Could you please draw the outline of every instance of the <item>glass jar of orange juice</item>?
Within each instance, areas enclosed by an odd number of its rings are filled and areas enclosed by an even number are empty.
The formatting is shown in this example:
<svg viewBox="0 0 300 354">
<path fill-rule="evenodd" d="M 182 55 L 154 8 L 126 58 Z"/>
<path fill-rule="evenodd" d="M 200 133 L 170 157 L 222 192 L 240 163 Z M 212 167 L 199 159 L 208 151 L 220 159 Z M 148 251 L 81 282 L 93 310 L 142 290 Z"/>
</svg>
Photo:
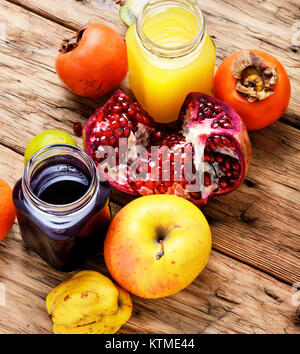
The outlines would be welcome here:
<svg viewBox="0 0 300 354">
<path fill-rule="evenodd" d="M 141 10 L 136 24 L 129 27 L 126 38 L 129 66 L 129 80 L 131 88 L 137 99 L 143 107 L 158 123 L 169 123 L 177 119 L 182 104 L 188 93 L 193 92 L 200 92 L 212 95 L 213 79 L 216 55 L 216 49 L 207 32 L 205 21 L 199 6 L 187 0 L 152 0 Z"/>
</svg>

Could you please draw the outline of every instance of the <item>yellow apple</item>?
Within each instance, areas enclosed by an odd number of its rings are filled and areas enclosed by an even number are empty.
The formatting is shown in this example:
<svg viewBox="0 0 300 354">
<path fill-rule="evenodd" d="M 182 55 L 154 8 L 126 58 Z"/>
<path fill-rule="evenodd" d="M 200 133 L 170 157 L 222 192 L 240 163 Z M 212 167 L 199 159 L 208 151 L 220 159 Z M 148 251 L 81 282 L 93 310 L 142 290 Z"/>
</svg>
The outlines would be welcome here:
<svg viewBox="0 0 300 354">
<path fill-rule="evenodd" d="M 186 287 L 198 276 L 207 264 L 211 251 L 211 231 L 206 219 L 200 210 L 190 202 L 182 198 L 172 195 L 150 195 L 136 199 L 124 207 L 114 218 L 109 228 L 104 245 L 104 256 L 107 267 L 112 277 L 126 290 L 138 296 L 145 298 L 160 298 L 174 294 Z"/>
</svg>

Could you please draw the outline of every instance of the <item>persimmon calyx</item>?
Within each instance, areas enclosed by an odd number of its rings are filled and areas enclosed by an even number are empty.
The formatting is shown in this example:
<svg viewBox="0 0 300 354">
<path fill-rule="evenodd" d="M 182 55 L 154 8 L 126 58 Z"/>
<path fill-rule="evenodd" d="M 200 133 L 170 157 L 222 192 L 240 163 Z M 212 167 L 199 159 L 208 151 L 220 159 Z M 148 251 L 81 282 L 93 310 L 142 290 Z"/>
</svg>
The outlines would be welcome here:
<svg viewBox="0 0 300 354">
<path fill-rule="evenodd" d="M 237 79 L 236 86 L 236 90 L 243 96 L 247 98 L 249 102 L 261 101 L 265 99 L 274 94 L 274 88 L 273 86 L 277 84 L 278 80 L 278 76 L 276 67 L 272 68 L 266 67 L 264 63 L 263 59 L 257 56 L 252 52 L 248 50 L 243 50 L 237 57 L 233 63 L 232 68 L 232 73 L 233 77 Z"/>
<path fill-rule="evenodd" d="M 70 39 L 66 38 L 63 39 L 59 49 L 59 52 L 64 54 L 69 52 L 75 49 L 79 44 L 82 38 L 83 34 L 87 27 L 88 26 L 85 26 L 76 33 L 76 35 L 71 38 Z"/>
</svg>

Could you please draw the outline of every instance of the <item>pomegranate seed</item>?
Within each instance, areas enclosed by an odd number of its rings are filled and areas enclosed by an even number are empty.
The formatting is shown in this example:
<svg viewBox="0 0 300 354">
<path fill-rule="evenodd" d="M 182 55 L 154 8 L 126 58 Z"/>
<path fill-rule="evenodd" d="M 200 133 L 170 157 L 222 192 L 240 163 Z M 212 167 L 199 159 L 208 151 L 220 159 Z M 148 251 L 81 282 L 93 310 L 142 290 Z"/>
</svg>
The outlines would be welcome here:
<svg viewBox="0 0 300 354">
<path fill-rule="evenodd" d="M 239 171 L 234 170 L 232 174 L 234 179 L 237 179 L 239 176 Z"/>
<path fill-rule="evenodd" d="M 108 138 L 103 135 L 100 139 L 101 144 L 104 145 L 109 145 L 109 141 Z"/>
<path fill-rule="evenodd" d="M 132 123 L 132 122 L 129 121 L 128 124 L 129 129 L 132 131 L 134 127 Z"/>
<path fill-rule="evenodd" d="M 219 135 L 214 135 L 213 138 L 214 141 L 217 146 L 220 145 L 221 141 L 221 139 Z"/>
<path fill-rule="evenodd" d="M 139 174 L 141 173 L 141 167 L 139 164 L 136 168 L 136 173 Z"/>
<path fill-rule="evenodd" d="M 211 155 L 208 153 L 207 152 L 204 156 L 204 162 L 211 162 Z"/>
<path fill-rule="evenodd" d="M 223 138 L 223 136 L 218 136 L 219 138 L 217 143 L 215 139 L 217 138 L 214 139 L 214 140 L 219 147 L 224 147 Z"/>
<path fill-rule="evenodd" d="M 238 171 L 239 171 L 240 167 L 238 162 L 235 161 L 232 166 L 233 168 L 233 170 Z"/>
<path fill-rule="evenodd" d="M 154 188 L 156 188 L 162 183 L 159 181 L 153 181 L 154 185 Z"/>
<path fill-rule="evenodd" d="M 199 112 L 198 117 L 199 120 L 203 120 L 204 118 L 204 114 L 201 112 Z"/>
<path fill-rule="evenodd" d="M 124 137 L 128 138 L 130 136 L 131 130 L 130 131 L 129 127 L 125 127 L 124 129 L 123 127 L 123 133 Z"/>
<path fill-rule="evenodd" d="M 217 155 L 216 160 L 219 164 L 220 163 L 223 161 L 223 157 L 221 155 Z"/>
<path fill-rule="evenodd" d="M 139 104 L 137 103 L 139 102 L 134 102 L 134 105 L 137 112 L 140 112 L 141 110 L 141 108 Z"/>
<path fill-rule="evenodd" d="M 123 102 L 122 105 L 122 109 L 125 111 L 127 111 L 129 106 L 128 105 L 126 102 Z"/>
<path fill-rule="evenodd" d="M 124 128 L 125 127 L 128 125 L 128 120 L 126 118 L 122 117 L 121 117 L 119 121 L 119 125 Z"/>
<path fill-rule="evenodd" d="M 103 134 L 103 131 L 101 130 L 99 130 L 95 132 L 95 136 L 98 140 L 99 139 L 102 137 Z"/>
<path fill-rule="evenodd" d="M 74 123 L 73 126 L 73 130 L 75 135 L 79 137 L 83 136 L 82 135 L 82 126 L 80 122 L 76 122 L 78 123 Z"/>
<path fill-rule="evenodd" d="M 142 121 L 141 121 L 143 124 L 148 126 L 150 123 L 149 118 L 145 117 L 142 117 Z"/>
<path fill-rule="evenodd" d="M 120 126 L 118 121 L 117 120 L 113 120 L 110 124 L 110 127 L 113 131 L 119 128 Z"/>
<path fill-rule="evenodd" d="M 223 188 L 221 189 L 226 189 L 228 186 L 226 178 L 222 177 L 221 177 L 218 182 L 219 187 Z"/>
<path fill-rule="evenodd" d="M 201 97 L 200 100 L 201 103 L 205 103 L 206 104 L 207 103 L 207 99 L 205 97 Z"/>
<path fill-rule="evenodd" d="M 207 187 L 211 185 L 211 177 L 209 173 L 207 172 L 205 172 L 204 175 L 204 186 Z"/>
<path fill-rule="evenodd" d="M 166 193 L 168 189 L 164 184 L 160 184 L 158 188 L 159 192 L 162 194 Z"/>
<path fill-rule="evenodd" d="M 189 194 L 193 199 L 198 200 L 202 198 L 202 193 L 200 192 L 190 192 Z"/>
<path fill-rule="evenodd" d="M 143 186 L 143 181 L 138 179 L 138 181 L 137 179 L 134 183 L 136 188 L 139 189 Z"/>
<path fill-rule="evenodd" d="M 114 132 L 115 137 L 120 138 L 123 136 L 123 130 L 120 128 L 118 128 L 115 132 L 115 134 Z"/>
<path fill-rule="evenodd" d="M 114 121 L 118 121 L 120 119 L 120 115 L 118 114 L 114 114 L 111 116 L 111 120 Z"/>
<path fill-rule="evenodd" d="M 143 118 L 145 118 L 141 115 L 143 114 L 137 113 L 135 117 L 136 120 L 141 123 L 143 122 Z"/>
<path fill-rule="evenodd" d="M 213 106 L 214 105 L 210 102 L 208 102 L 207 105 L 208 108 L 212 108 Z"/>
<path fill-rule="evenodd" d="M 128 115 L 133 116 L 135 114 L 135 110 L 131 107 L 129 107 L 127 111 Z"/>
<path fill-rule="evenodd" d="M 224 145 L 228 147 L 232 147 L 233 145 L 230 139 L 225 136 L 222 136 L 221 139 Z"/>
<path fill-rule="evenodd" d="M 204 103 L 200 103 L 199 108 L 200 111 L 203 111 L 205 107 L 206 107 Z"/>
<path fill-rule="evenodd" d="M 122 109 L 120 105 L 117 105 L 113 107 L 112 110 L 113 113 L 121 113 L 122 111 Z"/>
<path fill-rule="evenodd" d="M 215 150 L 217 147 L 213 141 L 213 140 L 209 138 L 207 141 L 207 143 L 210 148 L 210 149 Z"/>
<path fill-rule="evenodd" d="M 216 120 L 212 123 L 211 128 L 215 129 L 219 127 L 219 125 L 218 120 Z"/>
<path fill-rule="evenodd" d="M 106 130 L 104 131 L 103 132 L 103 136 L 107 137 L 108 138 L 112 137 L 113 136 L 113 132 L 110 130 Z"/>
<path fill-rule="evenodd" d="M 155 138 L 160 139 L 162 138 L 163 134 L 161 131 L 156 131 L 154 134 Z"/>
<path fill-rule="evenodd" d="M 228 185 L 231 186 L 235 183 L 234 179 L 229 179 L 228 181 Z"/>
<path fill-rule="evenodd" d="M 230 160 L 226 160 L 225 162 L 225 166 L 228 170 L 232 168 L 231 167 Z"/>
<path fill-rule="evenodd" d="M 145 185 L 145 187 L 151 190 L 155 189 L 154 188 L 154 182 L 150 180 L 148 181 L 146 181 L 144 185 Z"/>
<path fill-rule="evenodd" d="M 225 165 L 222 164 L 218 166 L 220 167 L 220 168 L 223 173 L 226 173 L 227 169 L 225 166 Z"/>
<path fill-rule="evenodd" d="M 105 115 L 106 117 L 106 113 L 104 110 L 103 112 L 97 113 L 96 116 L 97 121 L 102 121 L 104 117 Z"/>
<path fill-rule="evenodd" d="M 112 146 L 116 146 L 117 144 L 117 138 L 114 136 L 112 136 L 109 141 L 109 144 Z"/>
<path fill-rule="evenodd" d="M 208 108 L 207 107 L 204 111 L 204 113 L 205 117 L 210 118 L 212 115 L 212 111 Z"/>
<path fill-rule="evenodd" d="M 226 129 L 232 129 L 233 127 L 231 123 L 227 122 L 223 123 L 223 126 L 222 127 Z"/>
<path fill-rule="evenodd" d="M 221 113 L 222 111 L 222 107 L 219 105 L 215 105 L 214 107 L 214 111 L 217 113 Z"/>
</svg>

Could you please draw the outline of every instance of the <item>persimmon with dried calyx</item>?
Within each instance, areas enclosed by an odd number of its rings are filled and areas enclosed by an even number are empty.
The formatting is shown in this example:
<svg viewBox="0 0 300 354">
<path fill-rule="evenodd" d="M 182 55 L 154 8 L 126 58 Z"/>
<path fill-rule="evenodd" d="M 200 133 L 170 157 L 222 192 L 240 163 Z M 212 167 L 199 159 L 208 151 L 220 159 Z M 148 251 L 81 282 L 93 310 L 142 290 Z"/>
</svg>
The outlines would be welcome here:
<svg viewBox="0 0 300 354">
<path fill-rule="evenodd" d="M 248 130 L 257 130 L 265 127 L 277 121 L 284 113 L 288 106 L 291 94 L 291 87 L 289 78 L 282 64 L 273 56 L 263 51 L 251 49 L 235 53 L 224 60 L 218 68 L 214 80 L 214 96 L 225 102 L 234 108 L 244 121 Z"/>
<path fill-rule="evenodd" d="M 0 179 L 0 241 L 2 241 L 7 235 L 11 229 L 13 225 L 15 218 L 15 209 L 12 198 L 12 190 L 10 187 L 4 180 Z"/>
<path fill-rule="evenodd" d="M 93 22 L 82 29 L 72 38 L 63 40 L 55 64 L 58 76 L 67 88 L 74 93 L 80 96 L 93 98 L 100 97 L 115 89 L 123 80 L 127 74 L 128 68 L 126 44 L 123 38 L 113 29 L 106 25 L 97 22 Z"/>
</svg>

